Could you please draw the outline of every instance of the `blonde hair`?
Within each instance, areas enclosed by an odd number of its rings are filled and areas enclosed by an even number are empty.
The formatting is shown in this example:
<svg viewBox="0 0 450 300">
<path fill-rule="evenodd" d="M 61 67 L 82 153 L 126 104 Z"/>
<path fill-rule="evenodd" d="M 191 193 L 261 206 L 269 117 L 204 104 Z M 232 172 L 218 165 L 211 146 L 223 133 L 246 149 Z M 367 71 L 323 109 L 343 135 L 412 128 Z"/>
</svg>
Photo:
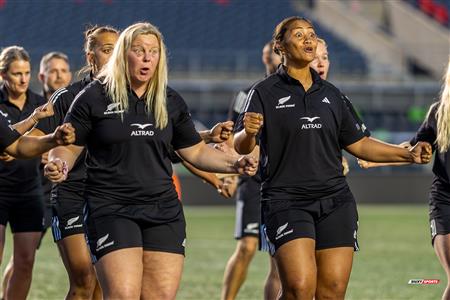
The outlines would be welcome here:
<svg viewBox="0 0 450 300">
<path fill-rule="evenodd" d="M 446 73 L 444 75 L 444 81 L 442 87 L 441 95 L 436 114 L 437 122 L 437 136 L 436 141 L 438 146 L 439 152 L 443 153 L 448 151 L 450 147 L 450 56 L 449 60 Z"/>
<path fill-rule="evenodd" d="M 128 95 L 129 87 L 131 83 L 128 68 L 127 53 L 130 48 L 133 41 L 139 35 L 153 35 L 157 38 L 160 48 L 160 55 L 158 64 L 154 74 L 148 83 L 145 94 L 145 100 L 148 111 L 153 113 L 156 121 L 156 127 L 161 129 L 166 127 L 168 122 L 168 115 L 166 105 L 166 91 L 168 78 L 167 71 L 167 62 L 166 49 L 163 41 L 163 37 L 158 28 L 149 23 L 136 23 L 125 29 L 120 35 L 116 44 L 112 55 L 99 76 L 99 78 L 104 77 L 103 83 L 106 85 L 106 92 L 113 102 L 118 104 L 121 110 L 128 110 L 129 105 L 128 100 Z"/>
<path fill-rule="evenodd" d="M 321 38 L 317 38 L 317 41 L 318 43 L 322 43 L 326 49 L 328 46 L 325 40 Z"/>
</svg>

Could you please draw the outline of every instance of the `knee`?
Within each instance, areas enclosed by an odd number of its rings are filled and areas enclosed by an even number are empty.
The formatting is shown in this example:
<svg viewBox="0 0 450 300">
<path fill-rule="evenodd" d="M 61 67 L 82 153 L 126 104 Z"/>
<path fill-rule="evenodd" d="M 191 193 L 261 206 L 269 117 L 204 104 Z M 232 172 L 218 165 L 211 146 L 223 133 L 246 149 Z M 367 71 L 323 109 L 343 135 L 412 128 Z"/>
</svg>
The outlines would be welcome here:
<svg viewBox="0 0 450 300">
<path fill-rule="evenodd" d="M 70 281 L 71 286 L 73 286 L 78 289 L 93 291 L 95 287 L 96 281 L 96 277 L 93 268 L 90 268 L 87 267 L 83 268 L 79 268 L 75 270 L 74 271 L 71 275 L 71 283 Z"/>
<path fill-rule="evenodd" d="M 139 299 L 141 295 L 140 296 L 141 292 L 140 289 L 138 289 L 132 286 L 126 286 L 124 285 L 120 287 L 115 287 L 111 289 L 105 288 L 102 287 L 104 300 L 105 299 Z M 157 299 L 161 299 L 159 298 L 154 298 Z"/>
<path fill-rule="evenodd" d="M 239 250 L 239 255 L 245 258 L 249 259 L 253 257 L 257 249 L 258 243 L 256 239 L 256 241 L 244 239 L 242 239 L 239 243 L 238 252 Z"/>
<path fill-rule="evenodd" d="M 14 260 L 14 270 L 16 271 L 23 272 L 27 272 L 32 271 L 35 259 L 34 253 L 32 254 L 15 255 Z"/>
<path fill-rule="evenodd" d="M 322 284 L 318 285 L 316 293 L 316 299 L 320 300 L 337 299 L 344 299 L 346 291 L 347 285 L 347 283 L 343 281 L 336 280 L 332 280 L 332 281 L 325 283 L 327 284 Z"/>
<path fill-rule="evenodd" d="M 162 289 L 158 291 L 158 294 L 156 298 L 155 296 L 155 299 L 166 300 L 171 300 L 175 299 L 176 295 L 176 290 L 164 289 Z"/>
<path fill-rule="evenodd" d="M 283 284 L 282 289 L 283 299 L 313 299 L 315 291 L 316 285 L 314 280 L 303 278 L 305 279 L 300 279 L 291 281 L 286 284 Z"/>
</svg>

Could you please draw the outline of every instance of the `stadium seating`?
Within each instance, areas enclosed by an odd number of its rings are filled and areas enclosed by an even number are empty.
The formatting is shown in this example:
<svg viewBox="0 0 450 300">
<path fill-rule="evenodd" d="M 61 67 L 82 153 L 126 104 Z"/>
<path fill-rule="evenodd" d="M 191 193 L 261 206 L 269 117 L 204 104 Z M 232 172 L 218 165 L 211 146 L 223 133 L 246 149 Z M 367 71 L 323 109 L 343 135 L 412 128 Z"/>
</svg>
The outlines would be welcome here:
<svg viewBox="0 0 450 300">
<path fill-rule="evenodd" d="M 442 25 L 450 28 L 449 16 L 450 12 L 450 1 L 446 0 L 404 0 L 410 3 L 416 7 L 425 14 L 429 16 Z"/>
<path fill-rule="evenodd" d="M 207 71 L 212 72 L 252 73 L 263 72 L 260 56 L 262 46 L 269 40 L 276 24 L 285 17 L 299 14 L 287 0 L 273 1 L 268 0 L 254 1 L 221 0 L 185 1 L 142 1 L 138 2 L 118 0 L 89 1 L 85 0 L 57 1 L 12 1 L 6 0 L 0 8 L 0 47 L 15 44 L 24 46 L 30 53 L 35 64 L 44 53 L 55 50 L 66 52 L 70 57 L 77 68 L 85 63 L 82 52 L 83 31 L 86 24 L 90 23 L 107 24 L 123 28 L 136 21 L 150 21 L 159 27 L 164 34 L 169 51 L 170 70 L 189 74 Z M 317 23 L 317 33 L 328 41 L 334 62 L 333 73 L 359 76 L 365 73 L 367 66 L 364 58 L 355 50 L 338 38 L 323 29 Z"/>
</svg>

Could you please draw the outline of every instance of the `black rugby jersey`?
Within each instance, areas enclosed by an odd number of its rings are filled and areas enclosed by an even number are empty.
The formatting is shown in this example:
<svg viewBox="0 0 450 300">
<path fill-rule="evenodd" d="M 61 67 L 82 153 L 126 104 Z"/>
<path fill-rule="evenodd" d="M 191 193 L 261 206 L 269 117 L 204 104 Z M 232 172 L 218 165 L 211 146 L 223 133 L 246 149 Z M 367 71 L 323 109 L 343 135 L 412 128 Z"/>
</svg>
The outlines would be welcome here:
<svg viewBox="0 0 450 300">
<path fill-rule="evenodd" d="M 2 152 L 9 146 L 15 142 L 20 136 L 20 134 L 10 126 L 10 121 L 6 117 L 7 114 L 0 110 L 0 152 Z"/>
<path fill-rule="evenodd" d="M 0 161 L 0 196 L 5 197 L 13 197 L 18 195 L 23 196 L 29 196 L 42 195 L 40 171 L 39 171 L 40 157 L 36 158 L 23 160 L 15 160 L 8 162 Z M 10 102 L 9 103 L 8 94 L 5 86 L 4 85 L 0 87 L 0 109 L 11 122 L 13 124 L 22 121 L 31 115 L 37 107 L 46 103 L 45 99 L 41 96 L 29 90 L 26 93 L 26 100 L 22 110 Z"/>
<path fill-rule="evenodd" d="M 241 124 L 242 113 L 244 109 L 246 102 L 247 96 L 253 85 L 239 92 L 233 100 L 229 109 L 228 116 L 228 120 L 234 121 L 234 133 L 240 131 L 242 125 Z M 252 187 L 251 188 L 255 189 L 254 186 L 256 185 L 260 186 L 261 182 L 261 178 L 259 174 L 259 169 L 254 176 L 239 176 L 239 187 L 245 182 L 249 182 Z"/>
<path fill-rule="evenodd" d="M 201 142 L 201 138 L 196 131 L 187 107 L 184 101 L 174 90 L 167 88 L 167 97 L 168 125 L 162 130 L 156 127 L 154 116 L 147 111 L 144 101 L 139 99 L 134 92 L 129 92 L 129 110 L 124 112 L 108 98 L 102 85 L 99 81 L 94 81 L 78 95 L 66 117 L 66 121 L 72 123 L 76 130 L 77 136 L 75 144 L 87 147 L 86 164 L 87 168 L 86 193 L 91 204 L 106 205 L 110 203 L 139 203 L 150 201 L 176 198 L 177 194 L 172 180 L 172 170 L 169 152 L 172 146 L 174 150 L 192 146 Z"/>
<path fill-rule="evenodd" d="M 257 138 L 259 142 L 261 155 L 260 165 L 262 180 L 262 194 L 263 200 L 277 199 L 318 199 L 333 196 L 348 186 L 342 171 L 342 149 L 358 141 L 364 137 L 365 126 L 361 126 L 351 113 L 341 92 L 329 82 L 322 80 L 316 72 L 311 69 L 313 83 L 307 93 L 298 81 L 288 75 L 284 67 L 280 66 L 276 73 L 255 85 L 249 94 L 244 112 L 257 112 L 264 115 L 264 124 Z"/>
<path fill-rule="evenodd" d="M 39 122 L 36 128 L 47 134 L 52 133 L 56 128 L 58 126 L 64 124 L 64 119 L 69 109 L 77 94 L 92 81 L 91 76 L 86 76 L 85 78 L 66 87 L 57 90 L 50 98 L 54 106 L 54 115 L 44 119 Z M 84 190 L 84 183 L 86 172 L 85 164 L 84 163 L 86 155 L 86 150 L 84 149 L 77 159 L 72 169 L 67 178 L 64 182 L 58 184 L 54 184 L 52 188 L 52 197 L 67 197 L 71 198 L 75 197 L 78 198 Z"/>
<path fill-rule="evenodd" d="M 449 151 L 442 153 L 438 151 L 436 140 L 437 136 L 437 121 L 436 114 L 439 103 L 434 103 L 428 115 L 410 142 L 411 145 L 415 145 L 417 142 L 422 141 L 430 143 L 435 151 L 435 155 L 432 169 L 434 176 L 431 192 L 435 199 L 446 202 L 450 201 L 450 180 L 449 176 L 450 172 L 450 153 Z"/>
</svg>

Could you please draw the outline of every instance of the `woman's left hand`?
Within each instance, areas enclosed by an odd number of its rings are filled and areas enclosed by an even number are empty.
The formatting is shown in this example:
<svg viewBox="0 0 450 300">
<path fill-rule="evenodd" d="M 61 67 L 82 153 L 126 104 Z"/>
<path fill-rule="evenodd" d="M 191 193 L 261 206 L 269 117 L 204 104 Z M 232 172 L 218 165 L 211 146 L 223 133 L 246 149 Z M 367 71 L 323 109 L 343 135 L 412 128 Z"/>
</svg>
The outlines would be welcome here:
<svg viewBox="0 0 450 300">
<path fill-rule="evenodd" d="M 252 156 L 241 156 L 236 162 L 234 166 L 237 173 L 241 174 L 242 175 L 254 176 L 255 175 L 257 170 L 258 164 L 257 160 Z"/>
<path fill-rule="evenodd" d="M 419 164 L 425 164 L 430 162 L 432 155 L 432 148 L 430 144 L 426 142 L 419 142 L 415 145 L 409 150 L 412 156 L 413 162 Z"/>
</svg>

